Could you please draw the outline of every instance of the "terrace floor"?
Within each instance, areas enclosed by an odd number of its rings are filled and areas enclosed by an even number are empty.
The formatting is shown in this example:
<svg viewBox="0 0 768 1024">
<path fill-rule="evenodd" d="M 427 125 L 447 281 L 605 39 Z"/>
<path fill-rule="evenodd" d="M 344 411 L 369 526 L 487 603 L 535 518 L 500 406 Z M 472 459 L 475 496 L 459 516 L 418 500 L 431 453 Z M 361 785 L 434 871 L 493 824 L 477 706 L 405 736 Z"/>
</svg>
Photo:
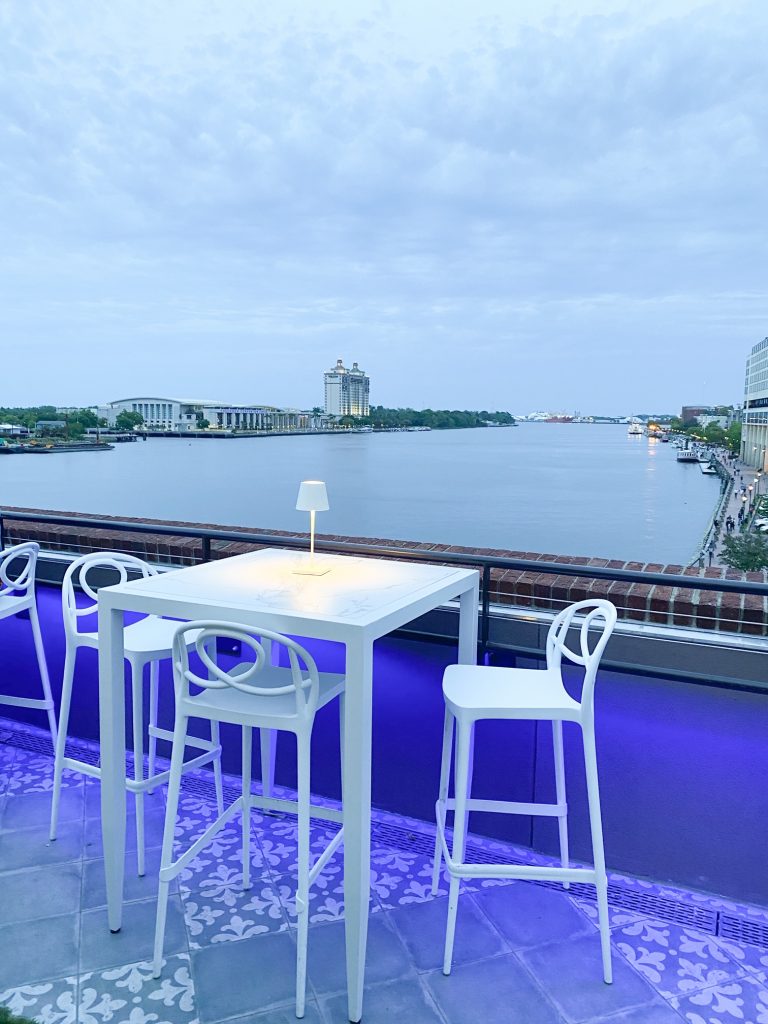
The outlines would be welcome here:
<svg viewBox="0 0 768 1024">
<path fill-rule="evenodd" d="M 166 938 L 166 963 L 161 980 L 153 980 L 148 963 L 153 937 L 156 881 L 163 816 L 163 793 L 148 798 L 148 874 L 142 880 L 135 875 L 135 836 L 129 826 L 124 927 L 118 936 L 107 932 L 100 839 L 98 782 L 67 776 L 59 838 L 51 845 L 47 835 L 52 767 L 43 733 L 0 719 L 0 1004 L 49 1024 L 211 1024 L 224 1020 L 253 1024 L 286 1024 L 294 1020 L 295 916 L 292 899 L 295 832 L 292 818 L 253 815 L 253 887 L 246 893 L 240 889 L 238 822 L 187 868 L 172 899 Z M 573 886 L 568 894 L 556 886 L 517 882 L 468 885 L 461 899 L 453 975 L 447 978 L 439 971 L 446 915 L 446 891 L 430 896 L 432 830 L 426 824 L 376 812 L 373 829 L 372 895 L 364 1024 L 399 1021 L 409 1024 L 542 1024 L 621 1021 L 625 1024 L 768 1023 L 768 910 L 616 875 L 610 879 L 615 984 L 602 984 L 595 907 L 588 887 Z M 335 857 L 313 889 L 307 1024 L 346 1021 L 341 857 Z M 206 775 L 187 779 L 178 824 L 179 836 L 194 836 L 216 814 Z M 532 851 L 472 837 L 474 856 L 537 863 L 548 861 Z M 312 841 L 321 846 L 329 830 L 318 823 Z M 755 946 L 728 937 L 729 932 L 764 944 Z"/>
</svg>

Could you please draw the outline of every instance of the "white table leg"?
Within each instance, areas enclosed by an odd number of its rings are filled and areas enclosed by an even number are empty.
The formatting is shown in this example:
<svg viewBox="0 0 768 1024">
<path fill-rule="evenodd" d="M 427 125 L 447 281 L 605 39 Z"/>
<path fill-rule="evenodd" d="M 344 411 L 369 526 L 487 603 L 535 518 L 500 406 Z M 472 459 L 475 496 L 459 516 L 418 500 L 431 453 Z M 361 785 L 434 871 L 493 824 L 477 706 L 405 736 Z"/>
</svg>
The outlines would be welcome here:
<svg viewBox="0 0 768 1024">
<path fill-rule="evenodd" d="M 101 814 L 109 929 L 114 933 L 120 930 L 122 917 L 126 819 L 124 659 L 123 640 L 123 611 L 110 607 L 102 597 L 99 602 L 99 698 L 101 777 Z"/>
<path fill-rule="evenodd" d="M 362 637 L 346 646 L 346 674 L 343 779 L 344 832 L 344 879 L 348 1013 L 350 1022 L 359 1022 L 362 1016 L 363 993 L 370 891 L 371 756 L 372 700 L 372 642 Z"/>
<path fill-rule="evenodd" d="M 459 664 L 477 664 L 478 623 L 479 583 L 476 579 L 471 589 L 464 592 L 460 595 L 460 616 L 459 627 L 458 660 Z"/>
</svg>

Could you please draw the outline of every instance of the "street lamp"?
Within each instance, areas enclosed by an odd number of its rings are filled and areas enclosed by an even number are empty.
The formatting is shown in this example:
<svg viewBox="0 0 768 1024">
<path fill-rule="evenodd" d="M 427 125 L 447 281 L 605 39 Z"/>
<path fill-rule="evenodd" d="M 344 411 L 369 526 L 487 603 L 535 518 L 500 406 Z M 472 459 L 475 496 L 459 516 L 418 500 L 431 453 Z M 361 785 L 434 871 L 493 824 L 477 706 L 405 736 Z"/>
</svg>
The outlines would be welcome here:
<svg viewBox="0 0 768 1024">
<path fill-rule="evenodd" d="M 753 491 L 754 487 L 752 483 L 748 487 L 748 497 L 749 507 L 752 507 Z"/>
</svg>

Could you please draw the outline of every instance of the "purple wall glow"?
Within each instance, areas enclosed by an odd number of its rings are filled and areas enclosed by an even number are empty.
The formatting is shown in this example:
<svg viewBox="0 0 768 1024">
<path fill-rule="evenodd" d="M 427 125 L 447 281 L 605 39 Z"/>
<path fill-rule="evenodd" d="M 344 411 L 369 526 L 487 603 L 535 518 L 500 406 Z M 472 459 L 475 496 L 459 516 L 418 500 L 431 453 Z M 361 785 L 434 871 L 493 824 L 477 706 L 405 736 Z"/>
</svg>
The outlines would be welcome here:
<svg viewBox="0 0 768 1024">
<path fill-rule="evenodd" d="M 757 902 L 768 902 L 768 883 L 762 855 L 768 818 L 768 701 L 759 695 L 605 672 L 599 678 L 596 693 L 598 741 L 607 860 L 610 868 Z M 373 802 L 381 808 L 431 821 L 438 779 L 443 710 L 441 683 L 443 669 L 455 656 L 455 647 L 386 638 L 375 645 Z M 511 800 L 554 799 L 551 736 L 549 724 L 481 722 L 477 728 L 474 794 Z M 29 622 L 19 618 L 0 622 L 0 689 L 33 696 L 39 694 Z M 581 747 L 577 726 L 565 725 L 572 852 L 576 859 L 591 860 Z M 340 796 L 338 715 L 334 704 L 318 713 L 313 740 L 313 791 L 335 797 Z M 552 820 L 479 815 L 472 818 L 473 830 L 556 853 L 556 825 Z M 70 735 L 94 739 L 98 734 L 96 652 L 80 651 Z M 39 604 L 54 693 L 58 703 L 64 652 L 64 638 L 58 589 L 40 587 Z M 284 734 L 278 741 L 277 781 L 289 785 L 294 783 L 294 741 Z M 342 670 L 344 650 L 338 645 L 306 641 L 322 670 Z M 224 726 L 223 733 L 225 771 L 239 773 L 239 730 Z M 172 723 L 173 689 L 168 662 L 161 665 L 161 724 Z M 44 725 L 43 713 L 0 706 L 0 714 Z M 256 753 L 253 778 L 260 774 Z"/>
</svg>

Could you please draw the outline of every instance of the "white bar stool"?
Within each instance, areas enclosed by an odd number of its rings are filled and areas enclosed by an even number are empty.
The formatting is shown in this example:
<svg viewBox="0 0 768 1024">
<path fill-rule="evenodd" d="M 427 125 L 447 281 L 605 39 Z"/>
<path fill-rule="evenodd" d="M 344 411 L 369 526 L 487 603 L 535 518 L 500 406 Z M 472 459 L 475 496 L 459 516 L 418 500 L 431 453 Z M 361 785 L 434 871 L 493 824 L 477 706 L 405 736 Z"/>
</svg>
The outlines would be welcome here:
<svg viewBox="0 0 768 1024">
<path fill-rule="evenodd" d="M 443 857 L 450 876 L 448 913 L 443 972 L 450 975 L 461 878 L 505 878 L 561 881 L 567 889 L 571 881 L 584 881 L 596 885 L 604 981 L 611 984 L 612 978 L 606 872 L 599 795 L 594 726 L 594 688 L 599 661 L 617 620 L 616 606 L 604 599 L 575 603 L 558 614 L 549 628 L 546 645 L 546 669 L 538 670 L 451 664 L 444 673 L 443 690 L 446 705 L 439 796 L 436 805 L 437 832 L 432 891 L 436 894 Z M 524 803 L 470 798 L 475 721 L 485 719 L 514 720 L 548 720 L 552 722 L 555 765 L 556 804 Z M 558 818 L 561 867 L 472 864 L 463 861 L 470 811 L 549 816 Z M 562 732 L 562 721 L 574 721 L 582 730 L 594 866 L 590 869 L 569 867 L 566 795 Z M 571 697 L 563 684 L 562 657 L 585 668 L 580 702 Z M 456 726 L 455 799 L 448 799 L 448 793 L 454 722 Z M 446 813 L 454 810 L 453 848 L 449 853 L 445 837 Z M 579 652 L 570 649 L 566 642 L 570 627 L 579 630 Z M 597 632 L 594 645 L 590 650 L 590 632 Z"/>
<path fill-rule="evenodd" d="M 274 632 L 226 622 L 196 621 L 180 626 L 174 639 L 173 663 L 176 698 L 176 714 L 160 873 L 153 971 L 155 978 L 161 974 L 163 943 L 170 883 L 237 813 L 242 812 L 243 889 L 250 889 L 250 808 L 289 811 L 298 815 L 298 882 L 296 900 L 298 922 L 296 989 L 296 1017 L 304 1017 L 309 913 L 309 888 L 342 842 L 343 830 L 337 833 L 314 864 L 310 864 L 310 807 L 316 817 L 342 822 L 341 811 L 310 804 L 310 748 L 315 712 L 338 696 L 343 721 L 344 675 L 319 673 L 311 655 L 294 640 Z M 182 756 L 190 717 L 242 726 L 242 793 L 183 854 L 173 861 L 173 845 L 180 786 Z M 251 745 L 253 728 L 293 732 L 297 742 L 298 801 L 251 795 Z M 221 636 L 241 643 L 243 660 L 227 672 L 211 657 Z M 276 644 L 287 648 L 289 668 L 270 665 L 271 646 Z M 189 668 L 189 651 L 192 646 L 203 663 L 207 679 Z M 253 654 L 254 660 L 246 660 L 246 649 Z"/>
<path fill-rule="evenodd" d="M 46 711 L 53 745 L 56 745 L 57 731 L 53 700 L 39 621 L 36 599 L 35 578 L 39 544 L 32 542 L 27 542 L 0 551 L 0 621 L 28 610 L 42 688 L 43 698 L 37 698 L 0 695 L 0 704 L 19 707 L 36 708 Z"/>
<path fill-rule="evenodd" d="M 179 625 L 177 621 L 148 615 L 124 628 L 124 654 L 129 665 L 132 691 L 134 774 L 132 779 L 126 779 L 126 787 L 135 796 L 138 874 L 145 874 L 144 809 L 144 792 L 151 791 L 171 777 L 169 771 L 157 773 L 155 767 L 157 739 L 173 741 L 173 733 L 157 726 L 159 661 L 171 657 L 173 638 Z M 109 585 L 125 582 L 130 571 L 146 578 L 158 574 L 156 569 L 136 556 L 108 552 L 86 555 L 76 560 L 68 568 L 62 584 L 62 598 L 66 645 L 58 740 L 56 744 L 50 838 L 56 840 L 62 775 L 65 768 L 96 778 L 101 778 L 101 768 L 65 755 L 65 750 L 77 653 L 81 647 L 98 649 L 98 632 L 81 632 L 78 627 L 79 618 L 96 614 L 98 603 L 97 592 L 89 579 L 106 574 Z M 213 761 L 215 786 L 219 811 L 224 807 L 220 758 L 221 750 L 218 725 L 212 722 L 210 740 L 194 737 L 188 738 L 188 745 L 204 752 L 184 763 L 183 771 L 190 771 Z M 145 664 L 150 664 L 148 771 L 144 777 L 143 677 Z M 78 585 L 89 601 L 77 603 L 75 585 Z"/>
</svg>

